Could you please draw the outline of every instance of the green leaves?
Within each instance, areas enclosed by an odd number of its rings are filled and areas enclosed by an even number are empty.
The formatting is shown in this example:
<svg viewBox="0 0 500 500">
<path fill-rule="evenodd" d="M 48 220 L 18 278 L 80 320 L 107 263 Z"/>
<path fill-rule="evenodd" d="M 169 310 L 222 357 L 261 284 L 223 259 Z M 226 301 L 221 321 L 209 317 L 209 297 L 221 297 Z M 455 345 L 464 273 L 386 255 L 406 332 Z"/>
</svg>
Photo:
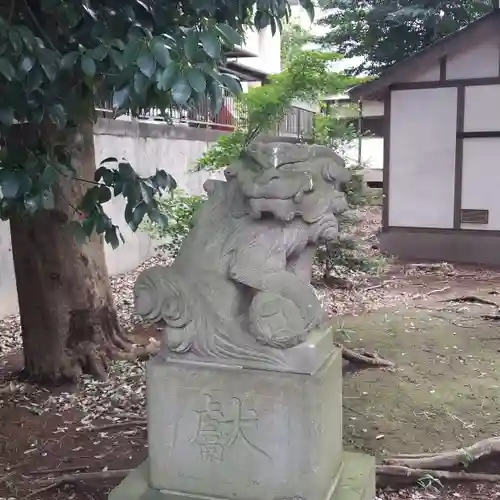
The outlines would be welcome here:
<svg viewBox="0 0 500 500">
<path fill-rule="evenodd" d="M 62 57 L 61 62 L 61 69 L 66 70 L 73 70 L 80 56 L 80 54 L 75 51 L 71 51 L 73 52 L 69 52 Z"/>
<path fill-rule="evenodd" d="M 312 1 L 313 0 L 299 0 L 300 5 L 305 9 L 311 21 L 314 21 L 315 13 L 314 5 Z"/>
<path fill-rule="evenodd" d="M 14 118 L 14 111 L 12 108 L 8 107 L 4 107 L 0 108 L 0 123 L 4 125 L 9 126 L 13 124 Z"/>
<path fill-rule="evenodd" d="M 130 96 L 130 88 L 127 86 L 117 90 L 113 93 L 113 108 L 116 109 L 120 109 L 125 108 L 127 104 Z"/>
<path fill-rule="evenodd" d="M 96 72 L 96 64 L 94 60 L 90 55 L 84 54 L 81 58 L 81 68 L 84 74 L 89 77 L 93 78 Z"/>
<path fill-rule="evenodd" d="M 188 101 L 191 96 L 192 91 L 191 86 L 187 79 L 183 77 L 176 80 L 171 89 L 173 99 L 175 103 L 179 106 L 184 106 Z"/>
<path fill-rule="evenodd" d="M 162 72 L 160 74 L 158 78 L 157 86 L 160 91 L 165 91 L 169 90 L 172 86 L 178 74 L 178 69 L 175 64 L 171 64 Z"/>
<path fill-rule="evenodd" d="M 0 185 L 2 192 L 4 198 L 12 199 L 17 197 L 20 191 L 22 184 L 21 172 L 17 170 L 7 170 L 2 169 L 0 172 Z"/>
<path fill-rule="evenodd" d="M 0 57 L 0 74 L 2 74 L 9 82 L 13 80 L 15 76 L 15 71 L 13 66 L 10 61 L 6 58 L 4 57 Z"/>
<path fill-rule="evenodd" d="M 51 82 L 55 80 L 58 70 L 58 58 L 55 52 L 46 48 L 38 49 L 38 59 L 41 66 L 46 76 Z"/>
<path fill-rule="evenodd" d="M 424 49 L 435 42 L 480 18 L 492 10 L 492 3 L 488 1 L 462 0 L 437 0 L 430 2 L 423 0 L 415 0 L 404 2 L 381 2 L 377 0 L 368 0 L 362 3 L 357 0 L 325 0 L 326 6 L 332 13 L 321 19 L 318 23 L 325 27 L 327 32 L 319 41 L 325 47 L 332 48 L 348 58 L 359 58 L 361 62 L 350 70 L 351 74 L 361 74 L 378 75 L 385 69 Z"/>
<path fill-rule="evenodd" d="M 160 242 L 160 248 L 167 250 L 172 258 L 176 256 L 183 241 L 193 226 L 193 218 L 195 213 L 206 199 L 204 196 L 196 196 L 190 195 L 179 189 L 177 189 L 166 196 L 158 197 L 158 214 L 145 217 L 141 229 L 147 233 L 154 239 Z"/>
<path fill-rule="evenodd" d="M 237 95 L 242 91 L 241 83 L 234 77 L 230 75 L 226 74 L 223 74 L 219 75 L 219 81 L 231 92 Z"/>
<path fill-rule="evenodd" d="M 221 45 L 219 39 L 215 33 L 211 31 L 205 31 L 200 34 L 200 39 L 203 49 L 207 55 L 213 59 L 219 59 L 221 55 Z"/>
<path fill-rule="evenodd" d="M 170 55 L 169 50 L 165 43 L 162 39 L 157 39 L 153 41 L 151 49 L 153 55 L 156 61 L 160 65 L 165 68 L 171 63 L 171 59 Z"/>
<path fill-rule="evenodd" d="M 49 110 L 49 116 L 52 122 L 60 129 L 64 129 L 66 125 L 67 121 L 67 117 L 66 112 L 62 104 L 54 104 Z"/>
<path fill-rule="evenodd" d="M 218 171 L 228 165 L 240 156 L 245 149 L 259 134 L 275 130 L 286 115 L 294 100 L 299 100 L 312 103 L 318 102 L 321 96 L 341 93 L 347 87 L 352 85 L 352 79 L 341 74 L 329 72 L 329 65 L 331 56 L 316 52 L 300 51 L 289 58 L 282 73 L 274 76 L 269 84 L 251 89 L 246 93 L 240 93 L 237 98 L 237 108 L 244 119 L 239 122 L 236 129 L 232 134 L 220 137 L 217 141 L 202 157 L 197 165 L 196 170 Z M 238 90 L 233 86 L 238 85 L 238 81 L 229 75 L 218 75 L 219 82 L 234 91 Z M 219 86 L 214 88 L 221 90 Z"/>
<path fill-rule="evenodd" d="M 35 62 L 34 58 L 33 58 L 29 56 L 24 56 L 21 60 L 19 64 L 19 69 L 21 73 L 25 74 L 29 73 L 34 66 Z"/>
<path fill-rule="evenodd" d="M 140 72 L 136 72 L 134 76 L 134 90 L 137 94 L 141 96 L 145 94 L 149 83 L 149 79 L 142 73 Z"/>
<path fill-rule="evenodd" d="M 187 77 L 188 81 L 192 88 L 196 93 L 201 94 L 205 92 L 206 86 L 206 81 L 205 77 L 203 73 L 200 69 L 196 68 L 189 68 L 187 71 Z"/>
<path fill-rule="evenodd" d="M 227 24 L 218 24 L 216 29 L 230 46 L 241 45 L 243 41 L 243 36 L 233 28 Z"/>
<path fill-rule="evenodd" d="M 198 33 L 194 30 L 190 30 L 187 34 L 184 43 L 184 49 L 185 55 L 188 61 L 194 61 L 198 53 L 199 37 Z"/>
<path fill-rule="evenodd" d="M 272 19 L 268 12 L 264 11 L 257 11 L 255 15 L 254 21 L 255 25 L 258 30 L 264 30 L 271 23 L 271 19 Z"/>
<path fill-rule="evenodd" d="M 154 57 L 151 53 L 147 52 L 142 52 L 137 60 L 137 64 L 140 70 L 147 78 L 151 78 L 154 74 L 156 69 L 156 61 Z"/>
<path fill-rule="evenodd" d="M 189 0 L 171 1 L 125 0 L 120 4 L 115 2 L 86 4 L 48 0 L 41 0 L 34 18 L 51 20 L 38 26 L 31 14 L 24 9 L 5 9 L 0 20 L 0 83 L 2 100 L 0 104 L 0 134 L 8 136 L 8 128 L 21 121 L 34 131 L 34 140 L 20 152 L 12 145 L 0 149 L 0 186 L 4 195 L 0 202 L 0 216 L 7 218 L 14 213 L 34 213 L 38 210 L 51 209 L 59 203 L 52 188 L 59 175 L 80 175 L 70 170 L 72 151 L 58 143 L 74 127 L 91 117 L 91 102 L 111 102 L 116 115 L 129 111 L 135 115 L 141 110 L 193 107 L 208 98 L 216 111 L 220 110 L 225 90 L 238 94 L 242 90 L 237 80 L 219 72 L 225 61 L 225 51 L 242 43 L 242 34 L 258 18 L 279 26 L 278 18 L 285 16 L 287 0 Z M 127 161 L 116 161 L 115 168 L 108 168 L 108 161 L 99 168 L 99 177 L 87 192 L 80 208 L 81 223 L 72 225 L 79 234 L 100 233 L 112 245 L 118 244 L 120 236 L 117 228 L 104 212 L 103 207 L 114 195 L 126 198 L 126 219 L 134 230 L 146 216 L 153 221 L 165 221 L 165 217 L 155 207 L 160 192 L 175 188 L 175 182 L 166 172 L 158 171 L 152 177 L 140 178 Z M 46 121 L 59 130 L 49 144 L 41 132 Z"/>
<path fill-rule="evenodd" d="M 100 234 L 105 234 L 105 240 L 112 245 L 118 245 L 118 240 L 116 227 L 112 225 L 111 221 L 104 211 L 102 205 L 109 201 L 111 197 L 121 195 L 126 199 L 125 220 L 132 230 L 136 231 L 146 215 L 157 220 L 162 219 L 158 209 L 157 197 L 161 196 L 167 190 L 175 189 L 176 185 L 175 180 L 163 170 L 157 170 L 155 174 L 146 178 L 140 177 L 126 160 L 119 161 L 115 158 L 111 157 L 102 161 L 95 175 L 95 181 L 97 185 L 88 190 L 79 208 L 87 216 L 82 226 L 87 235 L 94 230 Z M 111 169 L 106 165 L 116 164 L 117 168 Z"/>
</svg>

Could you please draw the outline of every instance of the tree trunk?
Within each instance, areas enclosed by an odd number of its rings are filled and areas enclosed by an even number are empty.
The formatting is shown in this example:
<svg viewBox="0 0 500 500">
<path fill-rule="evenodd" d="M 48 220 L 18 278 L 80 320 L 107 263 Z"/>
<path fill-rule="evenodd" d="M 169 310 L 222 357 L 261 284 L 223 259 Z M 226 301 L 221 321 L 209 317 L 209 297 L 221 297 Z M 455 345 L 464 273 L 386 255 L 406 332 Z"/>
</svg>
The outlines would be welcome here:
<svg viewBox="0 0 500 500">
<path fill-rule="evenodd" d="M 116 348 L 127 348 L 129 344 L 122 335 L 113 301 L 105 260 L 102 238 L 95 235 L 85 245 L 78 245 L 69 222 L 80 218 L 75 209 L 90 184 L 61 175 L 55 190 L 55 210 L 38 212 L 34 217 L 13 217 L 10 222 L 13 254 L 21 321 L 26 377 L 39 383 L 57 384 L 76 381 L 82 373 L 88 373 L 100 378 L 106 377 L 107 360 Z M 73 165 L 79 178 L 93 180 L 95 169 L 93 127 L 90 121 L 73 131 L 65 131 L 64 141 L 71 151 Z M 51 139 L 47 133 L 47 143 Z"/>
</svg>

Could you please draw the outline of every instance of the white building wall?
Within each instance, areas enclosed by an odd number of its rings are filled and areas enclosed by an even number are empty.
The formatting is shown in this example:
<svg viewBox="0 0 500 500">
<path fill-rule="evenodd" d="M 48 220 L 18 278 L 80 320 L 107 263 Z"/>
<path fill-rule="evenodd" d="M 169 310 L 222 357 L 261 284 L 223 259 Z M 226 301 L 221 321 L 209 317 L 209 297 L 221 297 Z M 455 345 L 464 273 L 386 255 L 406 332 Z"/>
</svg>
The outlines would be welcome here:
<svg viewBox="0 0 500 500">
<path fill-rule="evenodd" d="M 384 114 L 384 103 L 380 101 L 362 101 L 362 113 L 364 117 L 368 117 L 383 116 Z"/>
<path fill-rule="evenodd" d="M 489 219 L 488 224 L 462 224 L 461 227 L 465 229 L 490 230 L 500 230 L 500 199 L 499 195 L 500 179 L 500 138 L 464 138 L 462 186 L 462 209 L 489 210 Z M 465 94 L 464 132 L 500 132 L 500 85 L 487 85 L 466 87 Z"/>
<path fill-rule="evenodd" d="M 238 64 L 244 67 L 270 74 L 275 74 L 281 72 L 281 34 L 278 32 L 273 36 L 270 26 L 261 31 L 253 30 L 248 30 L 245 35 L 245 43 L 241 46 L 245 50 L 257 56 L 255 57 L 247 57 L 234 59 Z"/>
<path fill-rule="evenodd" d="M 417 73 L 416 75 L 407 81 L 412 82 L 426 82 L 439 81 L 440 77 L 440 65 L 437 63 L 425 70 Z"/>
<path fill-rule="evenodd" d="M 454 184 L 457 108 L 457 88 L 441 88 L 397 91 L 392 92 L 391 112 L 390 149 L 389 218 L 389 226 L 453 228 Z"/>
<path fill-rule="evenodd" d="M 468 50 L 462 51 L 453 56 L 448 58 L 446 68 L 447 79 L 464 79 L 490 77 L 495 77 L 500 75 L 500 55 L 500 32 L 494 36 L 483 43 L 478 44 L 469 48 Z"/>
<path fill-rule="evenodd" d="M 474 86 L 466 87 L 465 94 L 465 104 L 464 127 L 464 132 L 496 131 L 500 131 L 500 85 L 483 85 L 479 86 Z"/>
<path fill-rule="evenodd" d="M 500 230 L 500 197 L 499 193 L 500 181 L 500 138 L 469 138 L 464 140 L 462 186 L 462 209 L 489 210 L 488 224 L 461 224 L 462 229 L 489 230 Z"/>
</svg>

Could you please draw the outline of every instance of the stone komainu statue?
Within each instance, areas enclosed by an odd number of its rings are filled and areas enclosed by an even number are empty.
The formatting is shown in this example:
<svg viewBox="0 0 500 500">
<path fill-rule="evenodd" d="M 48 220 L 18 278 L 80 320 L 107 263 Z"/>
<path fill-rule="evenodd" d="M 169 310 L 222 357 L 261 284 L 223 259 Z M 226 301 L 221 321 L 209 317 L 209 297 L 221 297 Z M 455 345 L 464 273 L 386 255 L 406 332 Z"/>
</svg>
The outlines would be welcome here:
<svg viewBox="0 0 500 500">
<path fill-rule="evenodd" d="M 251 145 L 245 154 L 225 171 L 226 181 L 208 180 L 204 186 L 209 197 L 195 215 L 194 227 L 183 242 L 175 262 L 169 267 L 156 267 L 148 269 L 139 276 L 135 288 L 136 312 L 146 320 L 164 325 L 162 353 L 169 357 L 181 355 L 198 360 L 287 369 L 290 365 L 287 352 L 305 341 L 310 333 L 322 326 L 326 317 L 310 283 L 313 259 L 318 243 L 337 239 L 339 235 L 337 216 L 348 208 L 340 186 L 349 180 L 349 175 L 341 158 L 326 147 L 277 143 Z"/>
</svg>

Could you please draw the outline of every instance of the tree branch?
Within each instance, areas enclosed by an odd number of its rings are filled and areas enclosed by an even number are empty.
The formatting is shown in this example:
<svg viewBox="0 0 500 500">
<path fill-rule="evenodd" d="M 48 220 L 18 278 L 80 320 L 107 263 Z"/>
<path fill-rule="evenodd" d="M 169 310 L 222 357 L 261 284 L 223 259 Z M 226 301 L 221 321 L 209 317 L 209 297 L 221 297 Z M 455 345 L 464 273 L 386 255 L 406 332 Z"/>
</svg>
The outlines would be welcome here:
<svg viewBox="0 0 500 500">
<path fill-rule="evenodd" d="M 57 48 L 43 28 L 36 17 L 27 0 L 23 0 L 29 14 L 34 24 L 40 32 L 44 37 L 48 43 L 59 56 L 61 56 L 61 55 Z"/>
<path fill-rule="evenodd" d="M 9 26 L 11 25 L 12 21 L 15 11 L 15 4 L 16 0 L 11 0 L 11 4 L 10 9 L 9 16 L 8 20 Z"/>
<path fill-rule="evenodd" d="M 69 484 L 81 481 L 107 480 L 110 479 L 121 479 L 128 475 L 131 471 L 127 469 L 121 470 L 113 470 L 94 472 L 69 474 L 61 476 L 59 478 L 40 480 L 40 483 L 45 485 L 39 489 L 33 491 L 25 497 L 25 499 L 36 498 L 42 493 L 56 488 L 65 484 Z"/>
</svg>

